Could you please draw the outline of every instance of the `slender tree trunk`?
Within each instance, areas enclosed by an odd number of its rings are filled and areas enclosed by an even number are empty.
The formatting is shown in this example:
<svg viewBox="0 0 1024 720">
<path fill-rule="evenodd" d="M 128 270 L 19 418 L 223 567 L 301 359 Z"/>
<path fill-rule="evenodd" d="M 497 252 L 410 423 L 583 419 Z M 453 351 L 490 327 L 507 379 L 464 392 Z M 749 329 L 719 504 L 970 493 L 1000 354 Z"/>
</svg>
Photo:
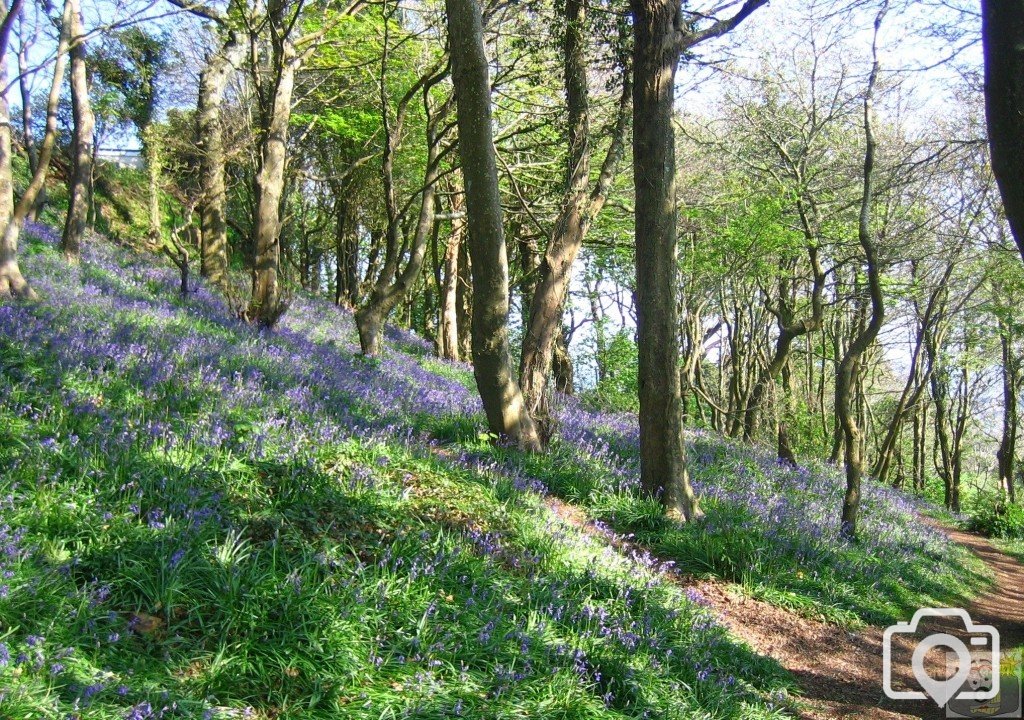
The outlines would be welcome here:
<svg viewBox="0 0 1024 720">
<path fill-rule="evenodd" d="M 896 447 L 896 440 L 907 413 L 907 408 L 916 406 L 924 389 L 930 370 L 922 371 L 921 363 L 924 335 L 924 325 L 922 325 L 915 340 L 915 346 L 912 354 L 909 374 L 887 429 L 885 437 L 879 450 L 873 473 L 878 482 L 885 483 Z M 930 323 L 930 318 L 927 314 L 921 323 Z"/>
<path fill-rule="evenodd" d="M 1000 444 L 997 454 L 997 459 L 1000 483 L 1003 491 L 1011 502 L 1015 502 L 1015 453 L 1018 422 L 1017 405 L 1017 389 L 1019 381 L 1019 372 L 1016 359 L 1013 352 L 1011 330 L 1006 321 L 1000 321 L 1000 335 L 1002 355 L 1003 413 L 1003 426 Z"/>
<path fill-rule="evenodd" d="M 231 33 L 222 48 L 209 57 L 200 75 L 196 122 L 197 145 L 200 151 L 200 184 L 198 208 L 202 239 L 201 274 L 217 286 L 224 286 L 228 264 L 225 167 L 222 112 L 223 99 L 229 78 L 242 56 L 244 49 L 236 34 Z"/>
<path fill-rule="evenodd" d="M 35 204 L 41 190 L 44 186 L 57 135 L 57 116 L 61 89 L 66 68 L 72 21 L 72 2 L 65 0 L 52 80 L 47 102 L 46 130 L 40 147 L 37 167 L 17 204 L 13 203 L 13 178 L 11 164 L 11 130 L 9 110 L 5 97 L 0 97 L 0 222 L 4 225 L 0 237 L 0 298 L 9 297 L 32 299 L 36 295 L 21 273 L 17 260 L 18 242 L 23 222 Z M 10 24 L 4 20 L 4 31 L 0 33 L 0 62 L 4 58 L 9 38 Z M 7 16 L 20 11 L 20 2 L 15 2 Z"/>
<path fill-rule="evenodd" d="M 436 114 L 431 111 L 429 96 L 431 88 L 443 78 L 444 74 L 436 74 L 423 83 L 423 96 L 427 122 L 427 155 L 419 215 L 408 253 L 408 259 L 403 270 L 398 273 L 399 257 L 406 253 L 389 253 L 390 257 L 385 261 L 385 267 L 374 286 L 366 303 L 356 314 L 355 318 L 363 354 L 373 356 L 379 353 L 380 336 L 385 322 L 394 308 L 409 296 L 415 282 L 420 276 L 434 225 L 436 190 L 440 172 L 439 159 L 441 137 L 436 130 L 447 114 L 451 102 L 445 102 Z M 394 213 L 389 219 L 389 225 L 394 225 L 399 219 Z M 394 192 L 389 177 L 386 183 L 389 187 L 389 192 Z"/>
<path fill-rule="evenodd" d="M 569 351 L 569 342 L 567 330 L 564 326 L 562 330 L 556 338 L 554 345 L 552 364 L 552 377 L 556 391 L 566 395 L 573 395 L 575 390 L 574 383 L 574 368 L 571 355 Z"/>
<path fill-rule="evenodd" d="M 927 403 L 920 403 L 914 416 L 913 439 L 913 466 L 912 470 L 914 491 L 923 491 L 925 484 L 925 471 L 927 454 L 926 450 L 927 416 Z"/>
<path fill-rule="evenodd" d="M 466 223 L 462 215 L 464 207 L 462 193 L 456 193 L 452 195 L 451 207 L 452 211 L 451 234 L 445 250 L 443 284 L 441 292 L 440 353 L 441 358 L 452 360 L 460 360 L 459 335 L 458 288 L 459 282 L 459 257 Z"/>
<path fill-rule="evenodd" d="M 458 265 L 458 273 L 456 283 L 456 300 L 458 344 L 460 359 L 467 361 L 472 359 L 472 339 L 473 293 L 471 260 L 467 243 L 465 239 L 465 223 L 462 230 L 463 241 L 459 244 Z"/>
<path fill-rule="evenodd" d="M 162 156 L 161 139 L 158 131 L 152 120 L 143 131 L 143 147 L 146 163 L 148 182 L 148 204 L 149 226 L 148 232 L 152 241 L 159 242 L 163 233 L 163 223 L 160 199 L 160 193 L 162 169 Z"/>
<path fill-rule="evenodd" d="M 925 345 L 933 371 L 929 380 L 934 411 L 935 451 L 939 458 L 935 465 L 944 483 L 944 500 L 946 508 L 952 510 L 954 505 L 954 461 L 953 442 L 950 431 L 949 414 L 949 393 L 950 379 L 946 360 L 941 353 L 942 344 L 940 335 L 933 331 L 926 333 Z"/>
<path fill-rule="evenodd" d="M 858 229 L 859 242 L 864 253 L 871 300 L 870 320 L 849 345 L 840 365 L 836 380 L 835 405 L 845 445 L 844 456 L 847 485 L 841 516 L 841 537 L 851 541 L 857 538 L 863 468 L 863 447 L 861 434 L 852 405 L 853 385 L 860 373 L 863 355 L 876 339 L 884 319 L 885 309 L 877 254 L 871 228 L 871 208 L 873 199 L 876 144 L 873 128 L 873 94 L 879 71 L 877 51 L 878 32 L 887 9 L 886 2 L 875 18 L 872 48 L 873 62 L 864 99 L 863 123 L 865 138 L 865 149 L 863 169 L 863 186 Z"/>
<path fill-rule="evenodd" d="M 524 334 L 523 343 L 527 342 L 526 335 L 529 331 L 529 326 L 532 301 L 538 285 L 541 260 L 537 235 L 526 232 L 519 221 L 511 224 L 510 236 L 517 246 L 520 263 L 520 280 L 518 288 L 520 293 L 520 316 L 521 326 Z M 524 382 L 521 378 L 520 385 L 524 386 Z"/>
<path fill-rule="evenodd" d="M 5 226 L 13 222 L 14 208 L 12 161 L 12 143 L 10 117 L 6 93 L 0 93 L 0 220 Z M 17 254 L 17 235 L 4 232 L 0 238 L 0 299 L 7 297 L 30 297 L 35 295 L 20 271 Z M 0 85 L 7 86 L 6 57 L 0 54 Z M 20 3 L 16 3 L 15 8 L 9 11 L 14 13 Z"/>
<path fill-rule="evenodd" d="M 19 16 L 19 46 L 17 55 L 18 63 L 18 79 L 21 102 L 22 131 L 27 154 L 30 174 L 34 174 L 38 167 L 38 150 L 35 140 L 35 134 L 33 126 L 33 117 L 31 85 L 31 75 L 28 57 L 28 51 L 31 43 L 25 31 L 26 14 L 22 6 Z M 45 204 L 46 194 L 44 186 L 40 191 L 35 202 L 26 219 L 31 221 L 35 220 Z M 38 22 L 35 31 L 38 38 Z"/>
<path fill-rule="evenodd" d="M 69 204 L 62 239 L 62 250 L 66 259 L 72 262 L 78 262 L 80 255 L 80 246 L 87 224 L 92 192 L 93 141 L 95 121 L 89 98 L 86 59 L 85 32 L 77 0 L 70 0 L 71 5 L 70 73 L 74 131 L 72 142 L 72 170 L 69 186 Z"/>
<path fill-rule="evenodd" d="M 469 253 L 472 259 L 473 301 L 472 336 L 474 372 L 491 431 L 516 443 L 525 450 L 540 450 L 540 439 L 512 372 L 508 333 L 509 295 L 508 264 L 502 226 L 502 216 L 492 128 L 488 61 L 484 49 L 481 10 L 476 0 L 446 0 L 454 86 L 457 96 L 459 151 L 465 181 Z"/>
<path fill-rule="evenodd" d="M 335 197 L 336 209 L 336 274 L 335 303 L 342 307 L 355 307 L 359 298 L 358 258 L 359 244 L 357 221 L 354 204 L 345 195 L 348 191 L 347 186 Z"/>
<path fill-rule="evenodd" d="M 587 293 L 594 336 L 596 369 L 598 382 L 605 380 L 608 375 L 607 338 L 605 332 L 606 324 L 604 310 L 600 301 L 599 290 L 599 281 L 595 279 L 593 283 L 585 278 L 584 283 Z"/>
<path fill-rule="evenodd" d="M 795 322 L 793 309 L 787 297 L 789 287 L 788 280 L 781 281 L 777 306 L 772 308 L 778 322 L 779 332 L 773 357 L 760 374 L 751 392 L 743 414 L 743 436 L 745 441 L 752 442 L 756 434 L 760 411 L 768 392 L 787 363 L 791 352 L 793 342 L 799 337 L 821 329 L 824 315 L 823 294 L 826 276 L 819 259 L 819 252 L 816 244 L 810 244 L 807 249 L 813 275 L 812 300 L 812 315 Z M 779 427 L 779 450 L 787 453 L 789 457 L 779 457 L 788 462 L 793 462 L 792 451 L 787 440 L 784 445 L 781 439 L 786 429 Z"/>
</svg>

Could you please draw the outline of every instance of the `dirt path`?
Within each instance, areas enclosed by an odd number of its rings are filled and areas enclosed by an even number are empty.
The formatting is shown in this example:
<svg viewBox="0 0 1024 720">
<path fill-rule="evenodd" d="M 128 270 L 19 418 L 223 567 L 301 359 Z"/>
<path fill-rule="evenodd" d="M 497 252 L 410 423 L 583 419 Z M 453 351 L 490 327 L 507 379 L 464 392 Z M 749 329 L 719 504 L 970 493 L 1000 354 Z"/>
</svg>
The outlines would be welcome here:
<svg viewBox="0 0 1024 720">
<path fill-rule="evenodd" d="M 724 584 L 674 576 L 674 581 L 695 587 L 704 594 L 723 623 L 760 653 L 772 657 L 791 672 L 802 690 L 804 703 L 801 717 L 810 720 L 862 719 L 867 720 L 945 719 L 945 712 L 929 701 L 893 701 L 882 693 L 882 628 L 871 628 L 850 632 L 833 625 L 805 618 L 766 603 L 735 594 Z M 1024 646 L 1024 565 L 998 550 L 981 537 L 946 527 L 941 527 L 953 540 L 969 548 L 992 569 L 995 578 L 992 589 L 977 598 L 967 609 L 975 623 L 994 625 L 1000 633 L 1003 651 Z M 910 668 L 910 659 L 917 641 L 904 635 L 893 637 L 893 685 L 917 690 Z M 549 497 L 549 507 L 565 520 L 589 532 L 597 532 L 579 509 Z M 630 549 L 628 540 L 616 539 L 612 542 L 622 549 Z M 931 632 L 942 627 L 938 625 L 929 627 Z"/>
</svg>

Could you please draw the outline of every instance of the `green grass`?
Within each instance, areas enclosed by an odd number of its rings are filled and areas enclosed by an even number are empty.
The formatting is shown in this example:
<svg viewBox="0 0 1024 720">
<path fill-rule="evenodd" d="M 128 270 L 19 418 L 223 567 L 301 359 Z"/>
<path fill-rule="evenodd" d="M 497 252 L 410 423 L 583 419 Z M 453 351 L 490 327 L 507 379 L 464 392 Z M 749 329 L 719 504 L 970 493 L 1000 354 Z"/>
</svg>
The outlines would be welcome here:
<svg viewBox="0 0 1024 720">
<path fill-rule="evenodd" d="M 527 475 L 543 478 L 550 492 L 579 506 L 616 533 L 633 539 L 687 577 L 720 579 L 740 585 L 748 595 L 806 616 L 854 629 L 866 623 L 883 626 L 909 618 L 918 607 L 961 605 L 990 584 L 990 573 L 973 554 L 923 526 L 914 514 L 917 508 L 936 515 L 934 507 L 915 505 L 888 509 L 878 525 L 869 524 L 863 532 L 892 540 L 884 544 L 844 543 L 834 536 L 821 538 L 811 546 L 798 544 L 797 516 L 825 512 L 817 527 L 828 526 L 830 510 L 840 507 L 837 498 L 821 505 L 817 495 L 826 490 L 837 493 L 841 483 L 800 485 L 800 477 L 766 459 L 761 452 L 706 435 L 696 441 L 694 451 L 699 461 L 691 464 L 696 481 L 716 490 L 702 498 L 703 520 L 684 526 L 664 519 L 659 504 L 613 488 L 616 481 L 600 458 L 588 459 L 557 445 L 547 456 L 522 456 L 510 450 L 479 447 L 478 451 L 517 462 Z M 758 505 L 737 500 L 753 487 L 780 502 L 778 512 L 765 519 L 754 512 Z M 900 497 L 879 488 L 880 495 L 865 500 L 867 516 Z M 812 463 L 812 473 L 817 479 L 836 474 L 834 470 Z M 919 543 L 903 542 L 903 537 L 919 532 Z"/>
<path fill-rule="evenodd" d="M 1024 539 L 1009 540 L 993 539 L 993 543 L 1000 549 L 1016 558 L 1020 562 L 1024 563 Z"/>
</svg>

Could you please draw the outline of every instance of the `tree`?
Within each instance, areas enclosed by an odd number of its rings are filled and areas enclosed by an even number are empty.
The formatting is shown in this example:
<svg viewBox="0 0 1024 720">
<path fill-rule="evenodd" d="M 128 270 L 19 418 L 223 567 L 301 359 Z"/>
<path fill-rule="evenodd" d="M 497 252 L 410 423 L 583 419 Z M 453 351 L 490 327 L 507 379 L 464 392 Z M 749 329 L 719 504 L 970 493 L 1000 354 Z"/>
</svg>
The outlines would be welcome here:
<svg viewBox="0 0 1024 720">
<path fill-rule="evenodd" d="M 431 92 L 448 74 L 447 56 L 437 59 L 409 87 L 398 101 L 393 117 L 388 87 L 389 45 L 391 18 L 387 13 L 384 19 L 384 39 L 380 79 L 380 105 L 384 143 L 381 166 L 386 222 L 384 262 L 365 303 L 355 315 L 362 352 L 367 355 L 377 355 L 384 322 L 396 306 L 405 299 L 420 275 L 435 222 L 435 204 L 438 179 L 441 173 L 442 145 L 448 130 L 443 124 L 452 103 L 452 97 L 444 99 L 438 108 L 434 108 Z M 425 118 L 426 161 L 420 196 L 420 211 L 411 240 L 404 239 L 402 226 L 409 204 L 399 208 L 394 165 L 410 103 L 421 93 Z M 407 245 L 409 254 L 404 268 L 399 267 Z"/>
<path fill-rule="evenodd" d="M 331 0 L 317 9 L 326 15 L 316 28 L 304 34 L 297 34 L 303 14 L 312 12 L 313 8 L 302 3 L 279 2 L 268 5 L 266 13 L 257 18 L 249 18 L 252 54 L 265 57 L 265 63 L 251 67 L 259 104 L 259 166 L 255 183 L 256 205 L 251 233 L 251 243 L 254 249 L 251 299 L 243 317 L 263 327 L 273 327 L 287 309 L 288 301 L 282 288 L 280 275 L 281 261 L 282 200 L 285 188 L 285 171 L 288 158 L 288 135 L 297 73 L 316 50 L 321 40 L 336 26 L 340 19 L 359 10 L 364 3 L 354 0 L 344 9 L 335 9 Z M 266 32 L 266 39 L 261 39 L 259 30 Z"/>
<path fill-rule="evenodd" d="M 449 44 L 456 97 L 459 150 L 465 183 L 469 250 L 472 268 L 473 305 L 472 316 L 472 350 L 474 373 L 491 431 L 528 450 L 540 450 L 539 437 L 512 371 L 508 334 L 508 265 L 493 139 L 488 62 L 483 43 L 483 21 L 480 7 L 476 0 L 446 0 Z"/>
<path fill-rule="evenodd" d="M 872 47 L 872 64 L 863 101 L 863 125 L 865 144 L 862 180 L 863 190 L 858 221 L 858 239 L 865 258 L 865 271 L 869 288 L 871 309 L 869 320 L 859 331 L 849 345 L 838 368 L 835 389 L 835 408 L 844 442 L 844 461 L 847 485 L 842 508 L 840 534 L 843 539 L 856 540 L 864 462 L 860 431 L 852 406 L 852 390 L 855 377 L 859 374 L 862 357 L 877 337 L 885 315 L 885 306 L 878 255 L 871 225 L 874 188 L 875 159 L 877 144 L 873 122 L 873 98 L 879 72 L 877 44 L 878 34 L 888 6 L 886 0 L 875 17 Z"/>
<path fill-rule="evenodd" d="M 659 498 L 670 516 L 688 521 L 701 515 L 687 474 L 679 368 L 677 289 L 677 213 L 675 193 L 675 158 L 673 113 L 676 72 L 680 55 L 706 40 L 730 32 L 767 0 L 747 0 L 734 16 L 703 26 L 703 15 L 686 16 L 679 3 L 671 0 L 631 0 L 634 26 L 633 151 L 635 194 L 636 289 L 638 312 L 641 484 L 648 496 Z"/>
<path fill-rule="evenodd" d="M 521 352 L 520 381 L 529 413 L 544 425 L 548 424 L 547 385 L 557 341 L 561 337 L 564 307 L 572 266 L 592 223 L 605 204 L 624 146 L 628 126 L 631 92 L 629 67 L 623 69 L 621 97 L 611 139 L 598 177 L 591 187 L 591 150 L 586 25 L 587 0 L 565 0 L 564 71 L 568 125 L 567 185 L 547 248 L 538 268 L 536 286 L 529 301 L 529 314 Z"/>
<path fill-rule="evenodd" d="M 22 4 L 18 20 L 18 82 L 20 94 L 22 123 L 22 137 L 28 157 L 29 172 L 34 174 L 38 165 L 38 151 L 33 124 L 33 80 L 39 68 L 32 68 L 29 63 L 29 54 L 39 37 L 41 29 L 40 15 L 42 11 L 38 5 L 34 8 L 35 12 L 31 32 L 28 27 L 28 8 Z M 26 219 L 34 221 L 44 205 L 46 197 L 45 187 L 39 193 L 35 204 Z"/>
</svg>

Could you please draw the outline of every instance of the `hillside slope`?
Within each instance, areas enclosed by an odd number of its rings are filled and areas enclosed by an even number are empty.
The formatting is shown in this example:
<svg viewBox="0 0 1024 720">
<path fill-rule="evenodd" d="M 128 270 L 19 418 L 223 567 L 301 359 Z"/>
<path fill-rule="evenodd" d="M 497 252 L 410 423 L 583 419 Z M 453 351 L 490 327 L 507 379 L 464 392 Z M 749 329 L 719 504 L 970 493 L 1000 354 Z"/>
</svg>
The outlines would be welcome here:
<svg viewBox="0 0 1024 720">
<path fill-rule="evenodd" d="M 636 420 L 586 411 L 569 400 L 560 410 L 561 438 L 549 455 L 532 457 L 489 445 L 467 367 L 437 361 L 423 340 L 392 329 L 381 360 L 361 358 L 350 314 L 300 296 L 276 332 L 260 333 L 231 319 L 219 299 L 201 286 L 185 300 L 176 296 L 177 277 L 159 261 L 100 242 L 88 246 L 82 267 L 70 268 L 59 258 L 52 230 L 37 225 L 29 230 L 23 267 L 44 298 L 39 304 L 0 306 L 0 715 L 11 718 L 280 717 L 771 718 L 790 713 L 792 681 L 782 668 L 728 634 L 714 619 L 700 593 L 667 580 L 658 563 L 672 561 L 680 573 L 731 581 L 764 601 L 844 624 L 885 623 L 920 605 L 955 602 L 982 582 L 979 563 L 939 532 L 918 522 L 916 502 L 884 488 L 865 489 L 863 543 L 851 546 L 836 541 L 841 480 L 831 467 L 780 468 L 768 453 L 699 433 L 693 436 L 694 477 L 708 517 L 694 528 L 667 524 L 653 504 L 637 497 Z M 596 525 L 586 534 L 552 508 L 555 496 Z"/>
</svg>

